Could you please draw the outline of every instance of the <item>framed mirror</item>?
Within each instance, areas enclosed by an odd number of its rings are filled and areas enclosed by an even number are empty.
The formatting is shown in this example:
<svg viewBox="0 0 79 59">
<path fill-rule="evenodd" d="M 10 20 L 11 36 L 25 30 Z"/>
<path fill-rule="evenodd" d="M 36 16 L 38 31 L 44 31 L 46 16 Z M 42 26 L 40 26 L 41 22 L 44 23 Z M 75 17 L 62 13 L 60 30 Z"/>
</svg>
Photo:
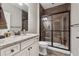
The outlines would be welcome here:
<svg viewBox="0 0 79 59">
<path fill-rule="evenodd" d="M 8 27 L 8 30 L 15 31 L 19 31 L 23 30 L 28 31 L 28 8 L 27 4 L 23 3 L 1 3 L 2 7 L 3 8 L 0 8 L 2 11 L 2 13 L 0 13 L 0 19 L 1 17 L 5 18 L 2 20 L 1 18 L 0 21 L 0 29 L 2 25 L 1 24 L 4 24 L 6 26 L 2 28 L 4 28 Z M 3 12 L 3 16 L 2 15 Z M 2 23 L 2 22 L 3 22 L 4 23 Z"/>
</svg>

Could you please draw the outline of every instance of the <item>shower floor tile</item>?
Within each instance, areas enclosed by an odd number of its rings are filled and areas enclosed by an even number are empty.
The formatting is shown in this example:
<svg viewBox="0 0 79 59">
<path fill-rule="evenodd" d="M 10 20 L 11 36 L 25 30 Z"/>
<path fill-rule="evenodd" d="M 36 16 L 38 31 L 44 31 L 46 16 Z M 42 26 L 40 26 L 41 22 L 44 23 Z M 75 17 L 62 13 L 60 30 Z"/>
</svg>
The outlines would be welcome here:
<svg viewBox="0 0 79 59">
<path fill-rule="evenodd" d="M 67 54 L 56 51 L 47 50 L 47 56 L 69 56 L 71 55 Z"/>
</svg>

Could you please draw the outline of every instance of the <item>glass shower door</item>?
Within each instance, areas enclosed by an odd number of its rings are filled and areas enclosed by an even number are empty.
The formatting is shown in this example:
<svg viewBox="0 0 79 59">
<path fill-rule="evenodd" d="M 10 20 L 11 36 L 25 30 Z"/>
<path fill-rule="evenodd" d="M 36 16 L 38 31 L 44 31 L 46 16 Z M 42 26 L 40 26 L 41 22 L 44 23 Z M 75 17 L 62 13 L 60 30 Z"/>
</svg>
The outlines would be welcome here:
<svg viewBox="0 0 79 59">
<path fill-rule="evenodd" d="M 70 41 L 69 32 L 70 34 L 69 30 L 70 32 L 69 25 L 70 27 L 69 22 L 69 12 L 64 12 L 66 13 L 61 13 L 48 16 L 44 17 L 41 18 L 41 26 L 40 24 L 41 28 L 41 41 L 44 41 L 49 43 L 49 45 L 55 47 L 64 49 L 69 50 L 70 48 L 69 49 L 70 45 Z"/>
<path fill-rule="evenodd" d="M 63 13 L 52 15 L 52 21 L 53 19 L 52 24 L 52 29 L 53 35 L 52 33 L 53 37 L 53 46 L 60 48 L 67 49 L 69 49 L 69 13 L 67 12 L 65 13 Z"/>
<path fill-rule="evenodd" d="M 42 17 L 41 22 L 41 41 L 45 41 L 46 42 L 50 45 L 51 45 L 51 32 L 52 34 L 51 29 L 51 17 L 50 16 L 48 17 Z"/>
</svg>

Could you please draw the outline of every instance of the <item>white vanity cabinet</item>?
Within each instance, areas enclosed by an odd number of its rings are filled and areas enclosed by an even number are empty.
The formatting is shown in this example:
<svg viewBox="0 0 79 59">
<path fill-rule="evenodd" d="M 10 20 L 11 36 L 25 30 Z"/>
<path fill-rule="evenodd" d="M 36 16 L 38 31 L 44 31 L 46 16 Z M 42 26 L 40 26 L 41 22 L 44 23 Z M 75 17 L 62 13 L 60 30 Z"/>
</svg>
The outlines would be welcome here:
<svg viewBox="0 0 79 59">
<path fill-rule="evenodd" d="M 39 40 L 38 36 L 34 37 L 33 37 L 29 39 L 27 39 L 21 42 L 14 44 L 11 46 L 4 48 L 0 50 L 0 55 L 3 56 L 38 56 L 39 54 L 39 47 L 38 40 L 39 42 L 38 38 Z"/>
<path fill-rule="evenodd" d="M 38 48 L 36 44 L 38 43 L 33 43 L 33 44 L 28 47 L 27 47 L 24 49 L 19 53 L 15 54 L 15 56 L 38 56 L 39 54 L 39 49 L 38 51 L 39 46 Z"/>
<path fill-rule="evenodd" d="M 21 50 L 23 50 L 19 53 L 15 55 L 17 56 L 38 56 L 39 54 L 39 48 L 38 39 L 40 38 L 36 37 L 34 38 L 33 38 L 29 40 L 25 41 L 21 43 Z"/>
</svg>

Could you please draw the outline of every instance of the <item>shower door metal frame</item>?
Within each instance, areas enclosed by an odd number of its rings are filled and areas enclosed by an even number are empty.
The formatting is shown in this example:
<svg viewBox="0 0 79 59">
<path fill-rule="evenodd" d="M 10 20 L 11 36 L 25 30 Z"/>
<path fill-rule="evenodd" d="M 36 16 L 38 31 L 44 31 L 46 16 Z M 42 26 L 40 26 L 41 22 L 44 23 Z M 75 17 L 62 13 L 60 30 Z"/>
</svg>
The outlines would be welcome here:
<svg viewBox="0 0 79 59">
<path fill-rule="evenodd" d="M 64 11 L 65 12 L 54 13 L 46 16 L 57 15 L 55 14 L 67 13 L 68 12 L 69 14 L 69 48 L 68 46 L 69 49 L 60 48 L 60 47 L 53 46 L 53 30 L 49 30 L 51 31 L 51 46 L 57 48 L 69 51 L 71 51 L 71 45 L 70 40 L 71 42 L 70 37 L 71 39 L 70 34 L 71 33 L 70 30 L 71 30 L 70 27 L 70 11 Z M 39 27 L 40 32 L 39 30 L 40 36 L 39 37 L 41 42 L 41 40 L 41 16 L 40 18 L 40 24 L 39 26 L 40 28 Z M 52 23 L 51 26 L 53 25 Z"/>
<path fill-rule="evenodd" d="M 70 44 L 71 44 L 70 41 L 70 11 L 63 11 L 65 12 L 54 13 L 56 14 L 52 14 L 49 16 L 53 15 L 52 16 L 57 14 L 68 13 L 69 15 L 69 40 L 68 45 L 69 43 L 68 49 L 57 47 L 53 45 L 53 30 L 51 30 L 52 34 L 51 32 L 51 46 L 57 48 L 69 51 L 71 50 L 70 47 L 71 47 Z M 53 24 L 50 25 L 53 27 Z"/>
</svg>

